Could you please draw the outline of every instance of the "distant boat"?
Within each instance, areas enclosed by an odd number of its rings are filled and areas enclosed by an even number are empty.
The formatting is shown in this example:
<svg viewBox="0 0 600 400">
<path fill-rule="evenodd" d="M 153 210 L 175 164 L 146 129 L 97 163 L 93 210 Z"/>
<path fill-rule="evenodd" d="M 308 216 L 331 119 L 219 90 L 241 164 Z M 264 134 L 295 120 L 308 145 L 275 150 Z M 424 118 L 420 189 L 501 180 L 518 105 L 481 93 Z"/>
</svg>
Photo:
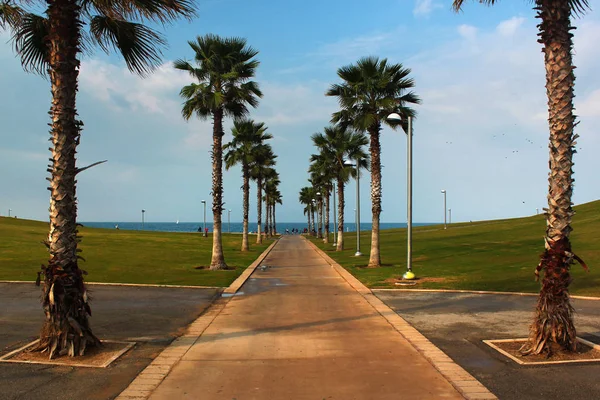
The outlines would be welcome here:
<svg viewBox="0 0 600 400">
<path fill-rule="evenodd" d="M 179 224 L 179 220 L 178 221 L 177 219 L 176 224 Z"/>
</svg>

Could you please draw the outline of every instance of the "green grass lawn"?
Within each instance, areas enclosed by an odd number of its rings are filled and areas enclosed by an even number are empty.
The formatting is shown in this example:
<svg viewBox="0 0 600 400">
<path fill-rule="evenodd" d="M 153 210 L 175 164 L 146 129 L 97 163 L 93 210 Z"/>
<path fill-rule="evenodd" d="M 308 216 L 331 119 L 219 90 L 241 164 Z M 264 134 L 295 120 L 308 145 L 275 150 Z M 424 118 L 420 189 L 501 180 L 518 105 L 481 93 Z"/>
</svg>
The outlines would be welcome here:
<svg viewBox="0 0 600 400">
<path fill-rule="evenodd" d="M 99 282 L 215 286 L 226 287 L 271 244 L 272 240 L 265 240 L 261 246 L 253 245 L 256 236 L 251 235 L 251 251 L 246 253 L 240 251 L 242 235 L 223 234 L 223 243 L 226 261 L 231 266 L 236 266 L 235 270 L 219 271 L 197 270 L 195 266 L 205 266 L 210 263 L 212 247 L 212 236 L 205 238 L 197 233 L 165 233 L 161 232 L 96 229 L 83 227 L 79 230 L 84 239 L 80 245 L 85 262 L 80 262 L 80 267 L 88 272 L 87 281 Z M 41 264 L 47 262 L 48 254 L 45 247 L 42 243 L 48 235 L 48 224 L 42 222 L 0 217 L 0 280 L 20 280 L 31 281 L 35 280 Z"/>
<path fill-rule="evenodd" d="M 527 218 L 452 224 L 445 231 L 442 226 L 417 227 L 413 231 L 413 270 L 419 278 L 426 278 L 413 287 L 424 288 L 477 290 L 520 292 L 538 292 L 540 286 L 534 279 L 534 270 L 544 249 L 545 216 L 539 215 Z M 391 280 L 401 277 L 406 268 L 406 229 L 380 231 L 382 268 L 365 268 L 370 250 L 371 231 L 361 233 L 361 258 L 353 257 L 356 250 L 355 232 L 345 233 L 345 250 L 340 253 L 334 251 L 332 244 L 324 245 L 321 240 L 313 239 L 315 243 L 368 287 L 375 288 L 387 288 L 396 287 Z M 577 263 L 572 266 L 573 282 L 570 287 L 572 294 L 600 296 L 600 200 L 575 207 L 576 213 L 571 238 L 574 252 L 587 263 L 591 271 L 586 274 Z"/>
</svg>

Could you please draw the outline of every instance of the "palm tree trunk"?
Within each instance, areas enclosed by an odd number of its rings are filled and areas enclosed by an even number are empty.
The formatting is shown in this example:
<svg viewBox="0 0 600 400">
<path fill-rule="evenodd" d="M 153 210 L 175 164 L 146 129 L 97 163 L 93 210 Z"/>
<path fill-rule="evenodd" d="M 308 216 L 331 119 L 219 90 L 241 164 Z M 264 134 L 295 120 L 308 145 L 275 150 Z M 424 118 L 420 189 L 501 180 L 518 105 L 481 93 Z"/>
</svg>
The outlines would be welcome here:
<svg viewBox="0 0 600 400">
<path fill-rule="evenodd" d="M 248 228 L 249 220 L 249 194 L 250 190 L 249 175 L 249 168 L 247 165 L 243 165 L 242 170 L 243 168 L 243 227 L 242 244 L 241 251 L 244 252 L 249 251 Z"/>
<path fill-rule="evenodd" d="M 265 210 L 266 214 L 265 229 L 265 235 L 268 239 L 270 236 L 270 227 L 269 223 L 270 219 L 270 209 L 268 199 L 268 195 L 269 194 L 265 193 Z"/>
<path fill-rule="evenodd" d="M 344 225 L 344 209 L 345 205 L 344 192 L 344 182 L 341 176 L 338 176 L 337 180 L 338 202 L 338 228 L 337 226 L 338 234 L 337 243 L 336 247 L 336 251 L 342 251 L 344 248 L 344 241 L 343 237 Z"/>
<path fill-rule="evenodd" d="M 368 267 L 378 267 L 381 265 L 380 252 L 380 225 L 379 227 L 381 208 L 381 166 L 380 157 L 381 153 L 380 140 L 380 123 L 378 122 L 369 129 L 370 139 L 371 169 L 371 191 L 372 213 L 372 232 L 370 256 L 369 260 Z"/>
<path fill-rule="evenodd" d="M 53 144 L 50 171 L 50 227 L 47 245 L 50 255 L 48 265 L 43 267 L 44 281 L 42 292 L 42 303 L 46 319 L 41 330 L 40 339 L 34 350 L 47 351 L 50 359 L 59 354 L 66 354 L 70 356 L 83 355 L 87 347 L 100 346 L 100 342 L 91 331 L 88 318 L 91 313 L 83 277 L 84 272 L 78 268 L 77 244 L 80 238 L 77 230 L 76 173 L 76 148 L 79 143 L 82 123 L 77 120 L 76 99 L 78 84 L 80 33 L 80 7 L 77 2 L 66 0 L 48 1 L 48 7 L 50 54 L 50 74 L 52 98 L 51 117 L 51 140 Z"/>
<path fill-rule="evenodd" d="M 307 217 L 308 231 L 310 235 L 311 219 L 310 210 L 310 206 L 308 206 L 309 208 L 307 210 Z"/>
<path fill-rule="evenodd" d="M 524 353 L 551 353 L 560 348 L 573 351 L 576 349 L 576 332 L 573 321 L 573 309 L 570 303 L 568 288 L 571 281 L 570 267 L 574 259 L 579 259 L 571 251 L 570 235 L 573 212 L 572 207 L 572 197 L 573 181 L 572 174 L 574 146 L 576 137 L 573 133 L 575 118 L 573 111 L 573 90 L 575 78 L 571 52 L 572 46 L 572 27 L 570 22 L 571 10 L 570 1 L 558 0 L 536 0 L 536 8 L 541 22 L 539 35 L 545 57 L 550 136 L 550 162 L 548 208 L 546 213 L 547 225 L 545 241 L 545 250 L 536 271 L 537 276 L 542 268 L 544 275 L 534 321 L 530 329 L 529 343 L 524 349 Z"/>
<path fill-rule="evenodd" d="M 326 195 L 326 200 L 325 227 L 325 238 L 324 243 L 329 243 L 329 223 L 330 203 L 330 193 L 328 189 L 325 193 Z"/>
<path fill-rule="evenodd" d="M 277 235 L 276 220 L 276 204 L 274 201 L 273 206 L 273 226 L 274 234 Z"/>
<path fill-rule="evenodd" d="M 311 203 L 312 221 L 313 224 L 311 234 L 312 236 L 316 236 L 316 231 L 315 227 L 316 223 L 315 218 L 315 212 L 314 207 Z"/>
<path fill-rule="evenodd" d="M 257 239 L 256 243 L 258 244 L 262 244 L 262 235 L 261 231 L 262 217 L 262 178 L 258 176 L 257 181 Z"/>
<path fill-rule="evenodd" d="M 213 216 L 213 238 L 212 257 L 210 266 L 210 270 L 221 270 L 227 268 L 224 257 L 221 234 L 222 202 L 222 138 L 224 134 L 222 128 L 223 110 L 218 109 L 214 111 L 213 126 L 213 138 L 212 159 L 213 163 L 212 180 L 212 184 L 213 202 L 212 206 Z"/>
</svg>

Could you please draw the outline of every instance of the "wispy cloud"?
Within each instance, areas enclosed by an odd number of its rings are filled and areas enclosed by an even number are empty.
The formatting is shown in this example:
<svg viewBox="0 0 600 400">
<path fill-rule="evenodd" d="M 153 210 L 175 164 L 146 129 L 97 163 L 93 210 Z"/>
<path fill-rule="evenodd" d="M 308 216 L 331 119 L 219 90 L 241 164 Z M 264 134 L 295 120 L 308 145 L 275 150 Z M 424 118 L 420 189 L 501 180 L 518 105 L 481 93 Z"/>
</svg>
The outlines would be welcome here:
<svg viewBox="0 0 600 400">
<path fill-rule="evenodd" d="M 413 10 L 413 15 L 422 17 L 425 16 L 429 16 L 432 12 L 439 8 L 443 8 L 443 5 L 438 3 L 434 2 L 434 0 L 416 0 L 415 6 Z"/>
</svg>

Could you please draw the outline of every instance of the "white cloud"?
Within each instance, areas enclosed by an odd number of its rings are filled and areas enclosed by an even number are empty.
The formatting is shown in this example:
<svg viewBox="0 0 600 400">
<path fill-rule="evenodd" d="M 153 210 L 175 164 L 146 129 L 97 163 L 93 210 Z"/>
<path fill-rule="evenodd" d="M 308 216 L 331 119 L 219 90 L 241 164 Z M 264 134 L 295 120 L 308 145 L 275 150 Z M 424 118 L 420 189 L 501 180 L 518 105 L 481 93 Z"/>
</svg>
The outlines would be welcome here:
<svg viewBox="0 0 600 400">
<path fill-rule="evenodd" d="M 513 18 L 503 21 L 499 23 L 496 29 L 499 34 L 503 36 L 511 36 L 515 34 L 518 29 L 522 26 L 526 19 L 522 17 L 513 17 Z"/>
<path fill-rule="evenodd" d="M 579 116 L 584 117 L 600 117 L 600 88 L 593 91 L 580 102 L 576 102 L 577 107 L 576 112 Z"/>
<path fill-rule="evenodd" d="M 474 40 L 476 38 L 478 30 L 476 27 L 469 25 L 465 24 L 458 26 L 458 31 L 460 35 L 461 36 L 466 39 L 470 40 Z"/>
<path fill-rule="evenodd" d="M 412 13 L 416 16 L 427 16 L 431 14 L 434 10 L 439 8 L 443 8 L 442 4 L 435 3 L 434 0 L 416 0 L 415 6 Z"/>
</svg>

